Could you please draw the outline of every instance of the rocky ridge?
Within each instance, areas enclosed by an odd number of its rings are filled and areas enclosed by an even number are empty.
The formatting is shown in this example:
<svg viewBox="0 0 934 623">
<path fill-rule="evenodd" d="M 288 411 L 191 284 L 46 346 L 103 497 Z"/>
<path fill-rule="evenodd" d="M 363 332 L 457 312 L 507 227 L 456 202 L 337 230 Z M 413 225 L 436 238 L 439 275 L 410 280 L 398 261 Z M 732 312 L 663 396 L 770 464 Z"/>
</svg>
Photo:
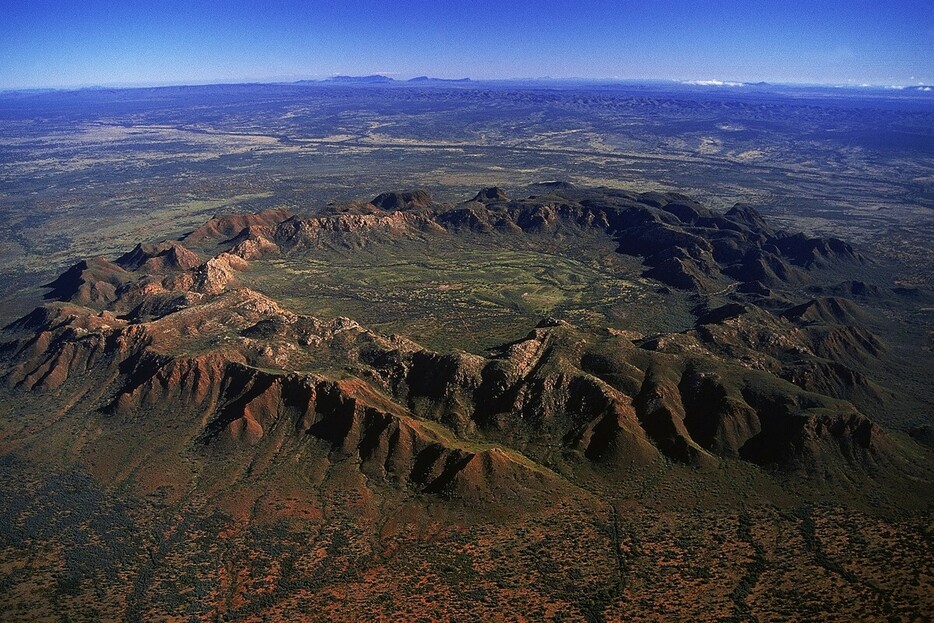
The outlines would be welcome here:
<svg viewBox="0 0 934 623">
<path fill-rule="evenodd" d="M 610 481 L 629 470 L 671 461 L 709 470 L 734 459 L 783 473 L 845 479 L 883 474 L 915 478 L 912 454 L 855 407 L 882 400 L 884 392 L 860 370 L 884 354 L 886 346 L 859 324 L 860 308 L 844 298 L 823 296 L 773 313 L 750 302 L 771 288 L 806 286 L 811 270 L 866 261 L 845 242 L 774 231 L 752 207 L 738 206 L 720 215 L 681 195 L 563 187 L 528 199 L 510 200 L 501 189 L 483 189 L 470 202 L 442 207 L 423 192 L 386 193 L 369 202 L 306 219 L 282 210 L 213 219 L 181 240 L 141 245 L 113 261 L 101 257 L 77 263 L 49 285 L 48 303 L 4 329 L 2 379 L 11 391 L 45 393 L 70 414 L 78 410 L 117 419 L 130 435 L 139 418 L 170 422 L 180 417 L 192 424 L 183 443 L 213 452 L 251 453 L 280 459 L 312 453 L 334 464 L 352 458 L 369 479 L 430 493 L 484 499 L 493 494 L 565 486 L 561 472 L 582 464 Z M 586 332 L 560 321 L 544 320 L 523 339 L 483 354 L 433 352 L 403 337 L 379 335 L 346 318 L 326 320 L 295 314 L 249 288 L 249 262 L 328 247 L 360 248 L 390 237 L 444 237 L 465 229 L 482 235 L 570 237 L 582 229 L 606 232 L 623 253 L 643 258 L 646 277 L 695 292 L 747 291 L 746 301 L 700 311 L 695 327 L 680 333 L 652 336 Z"/>
</svg>

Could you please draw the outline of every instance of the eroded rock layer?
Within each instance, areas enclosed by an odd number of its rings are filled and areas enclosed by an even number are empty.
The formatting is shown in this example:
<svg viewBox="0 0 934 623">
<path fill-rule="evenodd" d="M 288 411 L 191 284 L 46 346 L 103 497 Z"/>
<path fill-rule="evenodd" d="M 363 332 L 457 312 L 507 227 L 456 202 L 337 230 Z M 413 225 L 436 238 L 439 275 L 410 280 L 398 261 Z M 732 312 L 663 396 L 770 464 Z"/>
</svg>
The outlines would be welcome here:
<svg viewBox="0 0 934 623">
<path fill-rule="evenodd" d="M 808 478 L 913 477 L 920 471 L 907 450 L 866 416 L 865 405 L 884 405 L 889 393 L 865 373 L 886 355 L 886 345 L 863 324 L 861 308 L 841 296 L 819 296 L 798 303 L 770 296 L 770 287 L 801 289 L 811 284 L 811 272 L 831 266 L 858 266 L 867 261 L 842 241 L 776 231 L 752 207 L 738 206 L 720 215 L 681 195 L 563 187 L 526 199 L 510 200 L 500 188 L 483 189 L 469 202 L 445 207 L 422 191 L 384 193 L 369 203 L 335 207 L 319 217 L 301 218 L 285 210 L 215 218 L 181 240 L 141 245 L 113 261 L 98 257 L 75 264 L 49 285 L 48 303 L 4 329 L 2 378 L 11 391 L 48 394 L 68 417 L 96 417 L 132 436 L 143 421 L 177 429 L 176 444 L 249 458 L 251 471 L 278 459 L 334 464 L 350 460 L 371 481 L 418 491 L 477 499 L 571 486 L 563 477 L 583 465 L 609 482 L 630 470 L 671 462 L 712 470 L 725 461 L 740 461 Z M 645 277 L 702 295 L 736 293 L 735 303 L 698 309 L 695 325 L 681 332 L 647 336 L 612 330 L 586 330 L 546 318 L 524 338 L 481 354 L 432 351 L 402 336 L 384 336 L 346 318 L 322 319 L 295 313 L 250 288 L 251 263 L 338 247 L 353 250 L 400 238 L 438 240 L 467 231 L 480 236 L 562 238 L 593 230 L 614 239 L 620 253 L 642 258 Z"/>
</svg>

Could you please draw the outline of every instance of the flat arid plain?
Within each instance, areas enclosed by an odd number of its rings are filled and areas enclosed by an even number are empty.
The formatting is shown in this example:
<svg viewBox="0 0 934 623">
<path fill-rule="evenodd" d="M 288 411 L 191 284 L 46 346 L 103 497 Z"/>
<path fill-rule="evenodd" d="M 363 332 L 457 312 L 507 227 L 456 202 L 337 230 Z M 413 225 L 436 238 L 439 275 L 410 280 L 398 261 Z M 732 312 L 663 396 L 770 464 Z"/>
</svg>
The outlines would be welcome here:
<svg viewBox="0 0 934 623">
<path fill-rule="evenodd" d="M 395 82 L 375 78 L 301 83 L 0 93 L 0 478 L 0 599 L 4 620 L 325 621 L 383 620 L 622 621 L 924 621 L 934 606 L 934 401 L 931 394 L 934 291 L 934 97 L 922 90 L 558 82 Z"/>
</svg>

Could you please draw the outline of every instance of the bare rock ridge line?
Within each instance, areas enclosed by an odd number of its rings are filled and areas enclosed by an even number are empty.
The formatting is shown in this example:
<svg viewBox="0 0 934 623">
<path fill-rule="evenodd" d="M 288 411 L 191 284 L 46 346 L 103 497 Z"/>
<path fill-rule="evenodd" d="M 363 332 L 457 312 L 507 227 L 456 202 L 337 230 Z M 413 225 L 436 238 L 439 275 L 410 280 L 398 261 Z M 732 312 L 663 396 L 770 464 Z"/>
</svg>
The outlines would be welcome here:
<svg viewBox="0 0 934 623">
<path fill-rule="evenodd" d="M 920 447 L 886 433 L 865 414 L 892 399 L 890 391 L 874 382 L 868 372 L 888 355 L 885 344 L 861 323 L 865 312 L 843 296 L 818 296 L 802 302 L 786 298 L 815 284 L 812 274 L 868 262 L 844 241 L 776 231 L 750 206 L 737 206 L 721 215 L 678 193 L 633 193 L 552 183 L 534 197 L 512 200 L 499 188 L 487 188 L 462 204 L 441 205 L 422 190 L 384 193 L 369 202 L 330 207 L 325 214 L 305 219 L 283 210 L 215 218 L 180 240 L 140 245 L 116 259 L 94 258 L 77 263 L 48 285 L 47 303 L 3 329 L 0 345 L 0 378 L 11 392 L 33 392 L 57 406 L 58 416 L 97 419 L 102 426 L 127 436 L 154 427 L 178 429 L 176 442 L 209 454 L 252 457 L 251 471 L 278 461 L 354 462 L 368 479 L 427 493 L 480 499 L 572 485 L 562 476 L 583 466 L 610 482 L 630 470 L 671 461 L 710 470 L 727 461 L 743 461 L 792 477 L 846 481 L 860 478 L 931 479 L 915 458 Z M 558 320 L 544 319 L 523 338 L 483 354 L 434 352 L 404 337 L 382 335 L 344 317 L 328 320 L 295 313 L 249 287 L 252 263 L 282 256 L 300 257 L 327 248 L 359 249 L 397 238 L 436 239 L 463 234 L 500 237 L 505 245 L 519 237 L 566 238 L 596 230 L 614 239 L 618 252 L 642 258 L 645 278 L 703 295 L 733 291 L 733 303 L 698 309 L 696 325 L 680 333 L 645 336 L 612 330 L 588 331 Z"/>
<path fill-rule="evenodd" d="M 353 247 L 373 242 L 367 238 L 379 233 L 410 236 L 466 229 L 492 234 L 541 233 L 561 234 L 577 228 L 596 228 L 604 231 L 619 243 L 619 252 L 644 258 L 648 276 L 674 287 L 709 292 L 717 291 L 733 281 L 748 284 L 746 288 L 807 283 L 806 270 L 841 263 L 860 263 L 865 260 L 843 241 L 832 238 L 812 238 L 771 229 L 754 207 L 738 205 L 724 214 L 714 212 L 678 193 L 636 193 L 607 189 L 584 189 L 565 184 L 544 185 L 547 194 L 511 201 L 500 188 L 482 189 L 471 201 L 453 206 L 437 205 L 425 191 L 385 192 L 368 203 L 332 207 L 331 213 L 311 219 L 285 218 L 282 211 L 265 212 L 246 222 L 242 216 L 217 218 L 187 236 L 183 241 L 195 243 L 238 233 L 237 241 L 258 240 L 270 252 L 274 245 L 289 251 L 318 244 L 339 244 Z M 256 250 L 235 248 L 231 251 L 242 256 L 253 254 Z"/>
</svg>

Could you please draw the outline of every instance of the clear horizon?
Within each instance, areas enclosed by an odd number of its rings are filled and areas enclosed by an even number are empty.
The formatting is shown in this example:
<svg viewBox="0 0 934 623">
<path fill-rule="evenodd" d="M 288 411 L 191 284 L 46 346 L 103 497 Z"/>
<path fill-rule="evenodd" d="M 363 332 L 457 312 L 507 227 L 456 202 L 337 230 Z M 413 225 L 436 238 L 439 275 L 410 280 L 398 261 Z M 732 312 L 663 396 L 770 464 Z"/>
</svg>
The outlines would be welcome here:
<svg viewBox="0 0 934 623">
<path fill-rule="evenodd" d="M 244 1 L 186 3 L 175 0 L 151 2 L 92 0 L 81 2 L 5 1 L 5 21 L 0 27 L 0 89 L 160 86 L 254 82 L 281 82 L 334 76 L 383 74 L 400 80 L 418 76 L 495 80 L 547 78 L 569 80 L 772 82 L 778 84 L 904 86 L 934 83 L 934 11 L 928 2 L 860 0 L 818 3 L 797 0 L 749 2 L 726 0 L 717 3 L 680 0 L 611 2 L 596 0 L 495 3 L 482 0 L 466 5 L 445 0 L 387 5 L 367 0 L 352 0 L 343 3 L 272 1 L 259 7 Z"/>
</svg>

